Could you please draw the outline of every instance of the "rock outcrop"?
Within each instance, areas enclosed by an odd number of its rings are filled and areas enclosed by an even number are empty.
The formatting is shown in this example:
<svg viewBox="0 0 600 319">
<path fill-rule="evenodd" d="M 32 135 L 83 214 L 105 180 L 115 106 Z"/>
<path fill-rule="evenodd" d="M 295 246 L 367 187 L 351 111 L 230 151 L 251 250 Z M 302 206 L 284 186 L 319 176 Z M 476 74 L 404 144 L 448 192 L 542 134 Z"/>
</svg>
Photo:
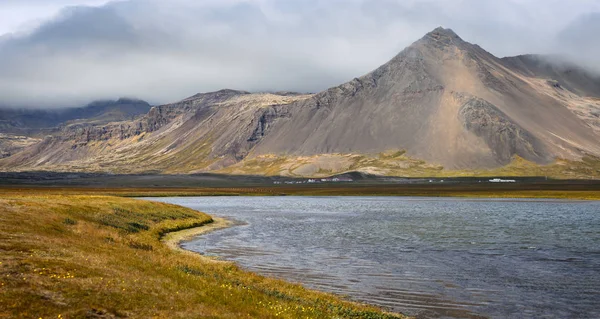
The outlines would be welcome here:
<svg viewBox="0 0 600 319">
<path fill-rule="evenodd" d="M 533 136 L 527 131 L 514 122 L 494 105 L 480 98 L 466 96 L 458 94 L 458 98 L 465 103 L 460 107 L 458 116 L 465 129 L 482 138 L 492 151 L 493 155 L 501 164 L 508 164 L 515 156 L 519 156 L 530 161 L 542 163 L 551 161 L 543 147 L 542 143 Z"/>
</svg>

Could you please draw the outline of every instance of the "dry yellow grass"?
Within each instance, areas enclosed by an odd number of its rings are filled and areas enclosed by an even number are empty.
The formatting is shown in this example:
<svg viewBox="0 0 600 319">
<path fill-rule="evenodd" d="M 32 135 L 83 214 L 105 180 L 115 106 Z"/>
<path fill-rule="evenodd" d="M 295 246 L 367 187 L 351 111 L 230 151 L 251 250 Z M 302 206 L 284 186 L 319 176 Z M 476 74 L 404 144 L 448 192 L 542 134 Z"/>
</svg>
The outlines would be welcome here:
<svg viewBox="0 0 600 319">
<path fill-rule="evenodd" d="M 310 291 L 298 285 L 267 278 L 241 270 L 232 263 L 214 263 L 192 254 L 175 251 L 160 242 L 161 236 L 167 232 L 210 223 L 211 218 L 205 214 L 178 206 L 110 196 L 3 193 L 0 197 L 0 318 L 256 318 L 396 318 L 375 308 L 348 302 L 329 294 Z"/>
</svg>

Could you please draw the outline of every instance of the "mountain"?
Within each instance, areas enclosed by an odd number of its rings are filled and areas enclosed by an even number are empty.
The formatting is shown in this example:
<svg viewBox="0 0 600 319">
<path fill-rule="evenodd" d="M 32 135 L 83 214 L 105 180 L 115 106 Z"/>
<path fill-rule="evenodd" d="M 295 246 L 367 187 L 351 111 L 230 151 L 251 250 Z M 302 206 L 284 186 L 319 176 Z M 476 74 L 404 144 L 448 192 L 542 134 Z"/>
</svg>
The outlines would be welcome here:
<svg viewBox="0 0 600 319">
<path fill-rule="evenodd" d="M 143 116 L 130 121 L 114 122 L 103 125 L 91 125 L 84 123 L 68 125 L 61 128 L 60 132 L 46 137 L 40 142 L 0 162 L 5 167 L 49 168 L 62 171 L 103 171 L 127 173 L 140 172 L 159 172 L 178 173 L 217 169 L 236 163 L 246 157 L 262 133 L 271 117 L 277 117 L 270 107 L 276 105 L 283 105 L 308 97 L 304 95 L 284 93 L 280 94 L 252 94 L 248 92 L 232 90 L 221 91 L 195 95 L 175 103 L 153 107 Z"/>
<path fill-rule="evenodd" d="M 371 73 L 321 93 L 306 101 L 290 106 L 290 111 L 294 116 L 278 122 L 256 148 L 256 154 L 274 153 L 278 154 L 309 155 L 324 153 L 370 153 L 393 149 L 404 149 L 412 156 L 450 168 L 468 168 L 493 167 L 508 164 L 515 155 L 540 164 L 549 163 L 555 158 L 577 158 L 585 153 L 600 154 L 598 135 L 554 96 L 556 89 L 545 81 L 520 75 L 506 63 L 477 46 L 467 43 L 450 30 L 438 28 Z M 569 82 L 576 86 L 581 83 Z"/>
<path fill-rule="evenodd" d="M 600 78 L 580 68 L 542 56 L 522 56 L 499 59 L 478 46 L 464 41 L 450 29 L 437 28 L 405 49 L 387 63 L 372 72 L 341 85 L 313 95 L 282 93 L 253 93 L 231 90 L 199 94 L 176 103 L 155 107 L 142 117 L 133 120 L 99 125 L 79 124 L 66 126 L 59 132 L 0 162 L 0 168 L 6 170 L 34 169 L 92 171 L 185 173 L 211 171 L 234 174 L 317 176 L 356 170 L 375 174 L 419 176 L 477 174 L 504 172 L 511 174 L 545 174 L 576 177 L 600 176 L 595 160 L 600 153 Z"/>
<path fill-rule="evenodd" d="M 151 106 L 145 101 L 122 98 L 116 101 L 97 101 L 80 108 L 69 108 L 49 110 L 35 109 L 22 109 L 0 108 L 0 158 L 8 157 L 34 144 L 40 142 L 40 138 L 47 134 L 55 133 L 60 126 L 81 123 L 85 125 L 94 125 L 127 120 L 148 112 Z"/>
</svg>

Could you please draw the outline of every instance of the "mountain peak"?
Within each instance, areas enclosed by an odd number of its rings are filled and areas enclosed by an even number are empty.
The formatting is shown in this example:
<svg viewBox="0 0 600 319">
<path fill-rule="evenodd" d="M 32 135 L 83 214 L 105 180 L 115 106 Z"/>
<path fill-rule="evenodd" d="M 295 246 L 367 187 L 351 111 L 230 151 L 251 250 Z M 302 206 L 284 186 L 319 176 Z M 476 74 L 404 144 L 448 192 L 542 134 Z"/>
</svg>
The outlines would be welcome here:
<svg viewBox="0 0 600 319">
<path fill-rule="evenodd" d="M 439 45 L 445 45 L 460 44 L 464 42 L 453 30 L 448 28 L 439 27 L 424 35 L 423 40 L 435 43 Z"/>
<path fill-rule="evenodd" d="M 440 26 L 436 28 L 427 34 L 429 36 L 443 36 L 447 37 L 460 38 L 452 29 L 448 28 L 444 28 Z"/>
</svg>

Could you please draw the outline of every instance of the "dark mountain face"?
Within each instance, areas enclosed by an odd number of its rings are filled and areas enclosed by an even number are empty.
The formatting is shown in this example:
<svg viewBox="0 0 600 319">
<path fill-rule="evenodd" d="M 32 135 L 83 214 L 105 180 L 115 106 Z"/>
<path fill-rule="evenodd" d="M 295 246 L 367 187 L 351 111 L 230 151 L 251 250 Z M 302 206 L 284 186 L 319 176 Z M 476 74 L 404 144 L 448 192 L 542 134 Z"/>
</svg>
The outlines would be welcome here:
<svg viewBox="0 0 600 319">
<path fill-rule="evenodd" d="M 129 120 L 138 115 L 147 113 L 151 107 L 146 101 L 122 98 L 116 101 L 96 101 L 84 107 L 52 110 L 20 109 L 0 109 L 0 132 L 19 132 L 23 133 L 30 132 L 41 129 L 50 129 L 69 122 L 77 121 L 93 124 L 104 124 L 113 121 Z"/>
<path fill-rule="evenodd" d="M 137 103 L 121 103 L 131 105 L 133 111 L 113 114 L 106 110 L 124 109 L 93 105 L 69 115 L 70 120 L 52 135 L 1 160 L 0 167 L 9 170 L 39 169 L 126 172 L 157 172 L 180 173 L 215 171 L 238 174 L 311 175 L 356 170 L 379 174 L 409 174 L 415 169 L 436 173 L 441 169 L 471 170 L 502 167 L 521 157 L 534 165 L 553 163 L 558 160 L 578 161 L 587 156 L 600 156 L 600 81 L 580 68 L 543 62 L 531 56 L 499 59 L 480 47 L 464 41 L 450 29 L 438 28 L 429 33 L 373 72 L 314 95 L 256 93 L 228 90 L 199 94 L 176 103 L 153 107 L 148 113 L 133 120 L 115 122 L 113 118 L 129 116 L 135 112 Z M 73 120 L 87 116 L 88 120 Z"/>
</svg>

